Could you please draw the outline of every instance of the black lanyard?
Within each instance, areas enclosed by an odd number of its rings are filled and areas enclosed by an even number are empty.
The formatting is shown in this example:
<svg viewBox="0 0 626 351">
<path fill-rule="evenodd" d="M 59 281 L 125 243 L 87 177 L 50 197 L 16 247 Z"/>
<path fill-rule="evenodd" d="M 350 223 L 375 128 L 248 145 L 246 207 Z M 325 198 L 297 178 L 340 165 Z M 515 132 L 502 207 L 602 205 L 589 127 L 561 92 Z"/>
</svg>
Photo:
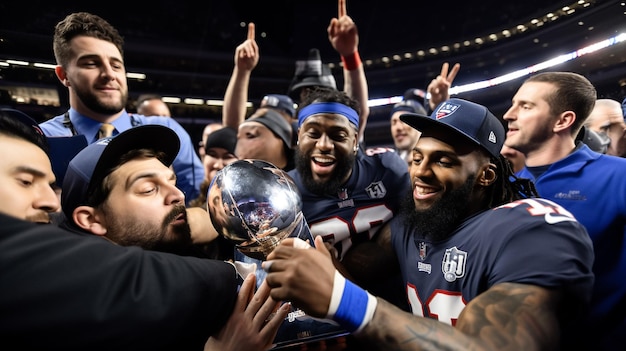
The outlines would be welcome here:
<svg viewBox="0 0 626 351">
<path fill-rule="evenodd" d="M 73 136 L 78 135 L 78 134 L 73 125 L 70 119 L 69 112 L 70 111 L 66 111 L 64 115 L 63 124 L 66 128 L 70 129 Z M 131 119 L 131 123 L 132 127 L 135 127 L 141 125 L 140 121 L 131 114 L 129 114 L 129 115 Z"/>
</svg>

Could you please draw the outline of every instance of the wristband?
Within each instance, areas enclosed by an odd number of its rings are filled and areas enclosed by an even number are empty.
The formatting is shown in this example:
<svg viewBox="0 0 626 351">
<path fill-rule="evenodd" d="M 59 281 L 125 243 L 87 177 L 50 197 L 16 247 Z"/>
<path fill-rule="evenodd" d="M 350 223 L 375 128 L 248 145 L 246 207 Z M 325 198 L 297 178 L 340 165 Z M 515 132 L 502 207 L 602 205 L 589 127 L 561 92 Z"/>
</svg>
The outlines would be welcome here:
<svg viewBox="0 0 626 351">
<path fill-rule="evenodd" d="M 354 53 L 348 56 L 341 56 L 341 58 L 343 65 L 346 70 L 351 71 L 357 69 L 362 64 L 360 56 L 358 51 L 355 51 Z"/>
<path fill-rule="evenodd" d="M 337 322 L 348 331 L 354 333 L 358 332 L 364 328 L 371 320 L 377 305 L 377 299 L 372 295 L 345 278 L 337 271 L 335 271 L 333 290 L 328 312 L 326 318 L 332 319 Z"/>
</svg>

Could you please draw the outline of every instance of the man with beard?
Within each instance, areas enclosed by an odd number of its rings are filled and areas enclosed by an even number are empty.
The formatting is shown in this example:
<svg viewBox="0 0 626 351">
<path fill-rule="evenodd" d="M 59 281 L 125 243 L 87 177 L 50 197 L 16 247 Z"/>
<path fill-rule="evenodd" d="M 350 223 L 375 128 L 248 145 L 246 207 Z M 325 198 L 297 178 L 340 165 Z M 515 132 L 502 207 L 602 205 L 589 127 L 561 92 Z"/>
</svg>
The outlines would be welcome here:
<svg viewBox="0 0 626 351">
<path fill-rule="evenodd" d="M 413 161 L 409 170 L 412 188 L 400 214 L 391 221 L 390 242 L 401 266 L 407 298 L 411 305 L 412 314 L 403 311 L 357 286 L 337 271 L 325 246 L 316 238 L 315 249 L 296 249 L 293 238 L 283 241 L 269 256 L 263 267 L 268 273 L 265 281 L 272 287 L 271 296 L 288 300 L 312 316 L 331 318 L 350 331 L 370 349 L 414 349 L 554 350 L 575 336 L 572 332 L 585 316 L 590 301 L 594 278 L 592 271 L 594 255 L 591 241 L 584 227 L 565 209 L 554 202 L 536 197 L 532 183 L 515 177 L 500 151 L 506 136 L 501 122 L 483 106 L 462 99 L 449 99 L 438 106 L 430 117 L 411 114 L 402 116 L 401 120 L 422 132 L 413 150 Z"/>
<path fill-rule="evenodd" d="M 254 294 L 255 276 L 249 275 L 239 289 L 237 276 L 232 265 L 221 261 L 186 257 L 116 245 L 93 235 L 77 235 L 49 224 L 48 214 L 60 208 L 59 200 L 53 189 L 55 178 L 49 157 L 46 138 L 34 119 L 17 110 L 0 109 L 0 178 L 3 184 L 0 191 L 0 285 L 12 289 L 4 289 L 0 296 L 0 338 L 23 349 L 76 350 L 200 350 L 206 342 L 205 350 L 260 350 L 268 349 L 279 325 L 288 310 L 284 308 L 276 310 L 278 303 L 268 298 L 270 289 L 265 285 Z M 177 136 L 169 128 L 157 126 L 146 126 L 133 129 L 131 135 L 144 131 L 144 138 L 151 136 L 152 128 L 159 128 L 169 133 L 168 142 Z M 177 145 L 165 148 L 175 153 L 165 158 L 172 160 L 177 150 Z M 268 322 L 261 324 L 254 319 Z"/>
<path fill-rule="evenodd" d="M 206 211 L 200 208 L 185 209 L 185 195 L 175 185 L 176 177 L 170 166 L 178 151 L 180 143 L 177 134 L 167 127 L 155 125 L 145 125 L 132 128 L 113 137 L 104 138 L 84 148 L 70 161 L 63 183 L 61 204 L 67 220 L 59 226 L 76 233 L 101 236 L 121 246 L 137 246 L 147 250 L 167 252 L 180 255 L 205 257 L 205 253 L 192 243 L 199 235 L 206 241 L 206 231 L 210 231 L 211 240 L 218 236 Z M 262 326 L 252 325 L 255 314 L 269 313 L 268 309 L 273 301 L 267 300 L 265 309 L 248 311 L 238 309 L 234 312 L 216 339 L 211 338 L 206 350 L 218 350 L 231 349 L 230 340 L 244 334 L 237 328 L 243 328 L 252 333 L 244 345 L 254 348 L 264 348 L 271 344 L 280 324 L 277 320 Z M 253 295 L 254 278 L 242 293 L 238 306 L 244 310 Z M 264 288 L 260 288 L 256 308 L 260 308 L 265 298 Z M 288 309 L 287 305 L 276 313 L 279 319 L 287 315 Z"/>
<path fill-rule="evenodd" d="M 165 126 L 171 128 L 180 136 L 181 146 L 178 154 L 172 164 L 175 172 L 177 185 L 186 195 L 189 200 L 199 196 L 199 187 L 204 177 L 204 168 L 194 149 L 190 136 L 186 131 L 174 118 L 154 116 L 132 115 L 125 110 L 128 100 L 128 89 L 123 54 L 123 39 L 115 28 L 98 16 L 85 12 L 71 13 L 55 26 L 53 47 L 57 65 L 55 72 L 61 83 L 68 88 L 70 109 L 65 113 L 39 124 L 47 136 L 61 136 L 84 135 L 89 145 L 99 139 L 99 130 L 103 124 L 113 124 L 112 135 L 116 135 L 128 129 L 141 125 L 152 124 Z"/>
<path fill-rule="evenodd" d="M 66 219 L 62 226 L 71 230 L 103 236 L 123 246 L 139 246 L 146 249 L 189 255 L 195 254 L 185 201 L 185 195 L 176 185 L 176 175 L 170 167 L 178 152 L 180 141 L 175 132 L 167 127 L 156 125 L 144 125 L 130 129 L 115 136 L 99 140 L 80 151 L 70 162 L 64 178 L 61 196 L 61 203 Z M 189 208 L 197 216 L 206 212 L 199 208 Z M 209 242 L 218 235 L 213 228 L 210 234 Z M 204 231 L 211 226 L 210 222 L 195 231 Z M 206 220 L 206 215 L 200 218 Z M 196 224 L 202 225 L 201 220 Z"/>
<path fill-rule="evenodd" d="M 397 212 L 401 198 L 410 188 L 406 162 L 395 152 L 385 150 L 367 155 L 359 148 L 358 134 L 359 126 L 359 104 L 343 92 L 328 88 L 320 87 L 311 91 L 301 103 L 298 110 L 299 140 L 296 152 L 296 169 L 289 172 L 301 192 L 303 213 L 311 229 L 312 236 L 321 236 L 332 249 L 337 260 L 341 261 L 342 271 L 352 277 L 362 286 L 400 304 L 407 305 L 403 297 L 388 295 L 394 291 L 394 282 L 400 290 L 397 262 L 379 250 L 379 246 L 372 243 L 379 231 Z"/>
<path fill-rule="evenodd" d="M 60 207 L 59 200 L 53 189 L 56 180 L 47 154 L 49 150 L 46 139 L 36 121 L 20 111 L 3 107 L 0 111 L 0 148 L 2 155 L 0 162 L 0 182 L 3 186 L 0 192 L 0 212 L 24 220 L 37 223 L 50 223 L 50 213 L 56 212 Z"/>
</svg>

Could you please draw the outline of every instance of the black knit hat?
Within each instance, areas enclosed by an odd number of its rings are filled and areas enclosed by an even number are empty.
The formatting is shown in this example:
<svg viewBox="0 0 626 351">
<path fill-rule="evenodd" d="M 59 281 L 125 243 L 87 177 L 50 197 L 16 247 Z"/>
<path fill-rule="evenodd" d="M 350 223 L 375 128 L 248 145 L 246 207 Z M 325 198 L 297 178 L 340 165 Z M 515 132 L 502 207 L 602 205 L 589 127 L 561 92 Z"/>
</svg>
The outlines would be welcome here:
<svg viewBox="0 0 626 351">
<path fill-rule="evenodd" d="M 237 139 L 237 132 L 233 129 L 229 127 L 224 127 L 209 134 L 206 141 L 204 148 L 207 154 L 211 148 L 217 147 L 222 148 L 226 150 L 230 153 L 234 155 Z"/>
<path fill-rule="evenodd" d="M 247 119 L 244 123 L 249 122 L 257 122 L 262 124 L 269 129 L 278 137 L 285 143 L 286 149 L 290 149 L 292 144 L 292 127 L 277 111 L 267 110 L 263 115 L 255 116 Z"/>
</svg>

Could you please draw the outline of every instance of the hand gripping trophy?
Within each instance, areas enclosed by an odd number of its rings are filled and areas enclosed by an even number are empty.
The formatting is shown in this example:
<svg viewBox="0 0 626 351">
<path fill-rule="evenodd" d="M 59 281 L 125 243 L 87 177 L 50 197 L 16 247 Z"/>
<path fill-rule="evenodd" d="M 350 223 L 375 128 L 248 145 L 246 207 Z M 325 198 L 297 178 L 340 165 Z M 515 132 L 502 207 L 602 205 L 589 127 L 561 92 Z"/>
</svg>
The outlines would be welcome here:
<svg viewBox="0 0 626 351">
<path fill-rule="evenodd" d="M 283 239 L 289 237 L 296 237 L 311 245 L 315 245 L 308 225 L 301 211 L 302 205 L 300 193 L 292 178 L 286 173 L 272 164 L 262 160 L 244 159 L 227 165 L 217 173 L 208 189 L 207 200 L 207 208 L 213 224 L 218 232 L 235 245 L 235 266 L 244 279 L 246 272 L 256 272 L 258 287 L 265 278 L 266 273 L 259 265 Z M 313 318 L 293 306 L 292 310 L 282 324 L 274 341 L 277 349 L 291 345 L 329 337 L 345 335 L 346 331 L 333 321 Z"/>
</svg>

